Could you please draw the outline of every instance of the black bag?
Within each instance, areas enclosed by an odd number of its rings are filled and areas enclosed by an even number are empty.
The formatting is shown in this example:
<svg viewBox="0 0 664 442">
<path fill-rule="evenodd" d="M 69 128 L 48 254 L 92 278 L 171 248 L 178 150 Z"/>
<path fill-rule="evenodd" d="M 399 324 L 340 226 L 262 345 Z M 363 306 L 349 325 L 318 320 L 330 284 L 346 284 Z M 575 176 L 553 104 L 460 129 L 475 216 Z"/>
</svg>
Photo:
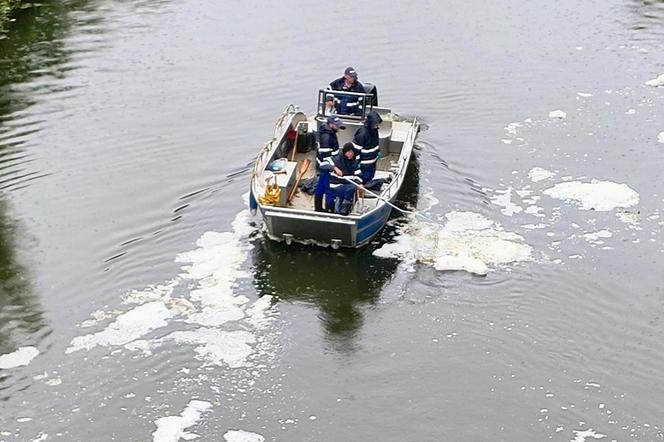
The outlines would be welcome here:
<svg viewBox="0 0 664 442">
<path fill-rule="evenodd" d="M 297 145 L 297 153 L 306 153 L 314 149 L 316 144 L 315 137 L 313 133 L 306 133 L 302 134 L 298 134 Z"/>
</svg>

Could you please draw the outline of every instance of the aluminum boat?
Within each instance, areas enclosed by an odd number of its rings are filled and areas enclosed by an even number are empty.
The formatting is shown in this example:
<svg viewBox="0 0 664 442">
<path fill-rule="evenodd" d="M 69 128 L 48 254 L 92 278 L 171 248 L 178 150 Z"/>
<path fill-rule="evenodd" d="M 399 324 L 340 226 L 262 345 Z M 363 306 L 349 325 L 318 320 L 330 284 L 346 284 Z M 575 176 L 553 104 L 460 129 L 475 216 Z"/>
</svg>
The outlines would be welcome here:
<svg viewBox="0 0 664 442">
<path fill-rule="evenodd" d="M 323 246 L 357 248 L 364 246 L 385 226 L 392 210 L 390 203 L 394 202 L 404 181 L 420 125 L 417 119 L 404 119 L 395 114 L 388 108 L 378 106 L 376 88 L 368 84 L 367 92 L 363 94 L 319 89 L 317 111 L 309 115 L 301 111 L 295 105 L 289 105 L 277 120 L 272 138 L 261 149 L 253 165 L 250 187 L 250 209 L 261 214 L 267 236 L 271 239 L 289 244 L 293 242 Z M 381 190 L 372 195 L 359 189 L 351 214 L 345 215 L 315 211 L 313 196 L 298 189 L 298 185 L 316 176 L 316 149 L 317 131 L 327 118 L 325 101 L 332 94 L 337 102 L 352 99 L 359 103 L 354 115 L 338 114 L 346 128 L 337 132 L 340 147 L 352 139 L 355 132 L 363 123 L 371 111 L 377 111 L 383 120 L 379 127 L 380 156 L 377 165 L 376 178 L 391 178 L 391 182 L 382 186 Z M 280 163 L 284 166 L 276 173 L 269 168 L 274 161 L 283 158 Z"/>
</svg>

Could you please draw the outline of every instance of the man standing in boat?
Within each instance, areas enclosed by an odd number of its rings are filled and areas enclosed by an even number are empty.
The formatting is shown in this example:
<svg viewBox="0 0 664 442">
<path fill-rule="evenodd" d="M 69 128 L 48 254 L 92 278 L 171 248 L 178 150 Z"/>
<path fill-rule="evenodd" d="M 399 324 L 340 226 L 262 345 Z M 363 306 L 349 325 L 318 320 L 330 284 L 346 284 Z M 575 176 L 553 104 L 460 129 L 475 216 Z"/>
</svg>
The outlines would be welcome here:
<svg viewBox="0 0 664 442">
<path fill-rule="evenodd" d="M 346 180 L 351 180 L 360 185 L 362 181 L 360 176 L 361 172 L 359 162 L 356 158 L 353 144 L 349 142 L 343 145 L 342 151 L 327 159 L 326 161 L 333 165 L 333 170 L 330 176 L 330 187 L 334 194 L 335 198 L 335 213 L 343 215 L 348 215 L 352 209 L 356 186 Z"/>
<path fill-rule="evenodd" d="M 363 126 L 358 129 L 355 134 L 353 140 L 353 146 L 360 160 L 361 176 L 364 187 L 370 190 L 379 190 L 383 183 L 391 181 L 390 179 L 374 179 L 375 174 L 380 153 L 379 140 L 379 133 L 378 126 L 382 123 L 382 119 L 376 111 L 371 111 L 367 117 Z"/>
<path fill-rule="evenodd" d="M 336 91 L 348 92 L 365 93 L 364 87 L 358 80 L 358 75 L 353 67 L 347 67 L 344 72 L 343 76 L 331 82 L 329 88 Z M 339 114 L 350 115 L 360 115 L 362 111 L 362 106 L 361 106 L 363 97 L 352 96 L 343 94 L 337 94 L 338 103 L 337 104 L 337 111 Z"/>
<path fill-rule="evenodd" d="M 339 152 L 339 145 L 337 135 L 337 131 L 341 129 L 345 129 L 339 116 L 332 115 L 327 118 L 326 123 L 322 124 L 319 129 L 319 143 L 317 151 L 317 157 L 318 179 L 314 193 L 314 205 L 316 211 L 321 212 L 325 210 L 329 212 L 333 211 L 334 199 L 330 191 L 329 182 L 330 178 L 329 173 L 331 169 L 330 164 L 326 160 Z M 323 197 L 325 194 L 325 209 L 323 207 Z"/>
</svg>

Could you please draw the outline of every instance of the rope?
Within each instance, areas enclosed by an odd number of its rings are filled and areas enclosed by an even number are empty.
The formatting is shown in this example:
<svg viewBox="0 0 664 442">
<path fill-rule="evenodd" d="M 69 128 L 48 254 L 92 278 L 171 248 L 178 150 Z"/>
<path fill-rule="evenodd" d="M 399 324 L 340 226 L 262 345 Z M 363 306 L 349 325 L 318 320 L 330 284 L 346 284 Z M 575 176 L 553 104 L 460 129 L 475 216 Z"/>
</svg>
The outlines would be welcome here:
<svg viewBox="0 0 664 442">
<path fill-rule="evenodd" d="M 281 191 L 280 187 L 276 184 L 276 177 L 274 180 L 273 184 L 269 184 L 269 177 L 266 181 L 266 187 L 263 195 L 258 197 L 259 202 L 264 205 L 269 205 L 274 206 L 278 205 L 280 197 Z"/>
</svg>

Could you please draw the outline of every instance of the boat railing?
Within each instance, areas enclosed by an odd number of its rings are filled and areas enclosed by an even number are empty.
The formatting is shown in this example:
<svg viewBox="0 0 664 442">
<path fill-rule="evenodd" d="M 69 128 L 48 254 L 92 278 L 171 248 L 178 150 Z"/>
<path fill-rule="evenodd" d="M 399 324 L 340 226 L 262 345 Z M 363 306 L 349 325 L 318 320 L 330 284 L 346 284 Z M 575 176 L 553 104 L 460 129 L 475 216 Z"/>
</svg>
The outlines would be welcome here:
<svg viewBox="0 0 664 442">
<path fill-rule="evenodd" d="M 400 175 L 402 181 L 410 159 L 410 155 L 412 152 L 412 147 L 409 149 L 402 149 L 400 157 L 398 161 L 398 170 L 403 171 Z M 381 197 L 391 200 L 402 186 L 400 182 L 393 181 L 393 182 L 389 184 L 381 194 Z M 419 123 L 416 117 L 412 123 L 407 136 L 404 142 L 404 146 L 412 145 L 417 134 L 417 127 Z"/>
<path fill-rule="evenodd" d="M 286 124 L 290 124 L 290 117 L 296 113 L 297 113 L 297 109 L 293 104 L 289 104 L 282 113 L 275 123 L 275 127 L 272 139 L 265 144 L 257 156 L 254 162 L 253 174 L 256 176 L 260 176 L 265 167 L 271 153 L 273 151 L 274 143 L 280 143 L 286 128 Z"/>
<path fill-rule="evenodd" d="M 321 89 L 318 94 L 317 117 L 322 118 L 333 114 L 351 120 L 364 121 L 366 117 L 373 109 L 373 95 L 369 93 L 362 93 L 343 91 L 325 89 Z M 326 100 L 330 97 L 334 98 L 334 109 L 331 111 L 326 109 Z"/>
</svg>

